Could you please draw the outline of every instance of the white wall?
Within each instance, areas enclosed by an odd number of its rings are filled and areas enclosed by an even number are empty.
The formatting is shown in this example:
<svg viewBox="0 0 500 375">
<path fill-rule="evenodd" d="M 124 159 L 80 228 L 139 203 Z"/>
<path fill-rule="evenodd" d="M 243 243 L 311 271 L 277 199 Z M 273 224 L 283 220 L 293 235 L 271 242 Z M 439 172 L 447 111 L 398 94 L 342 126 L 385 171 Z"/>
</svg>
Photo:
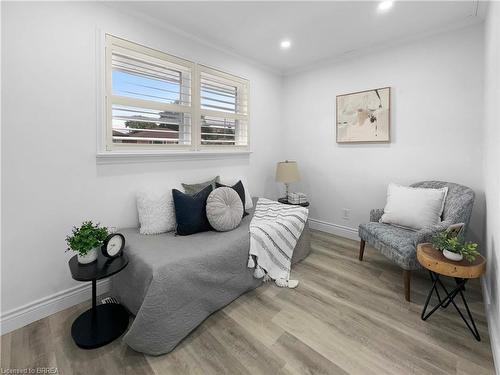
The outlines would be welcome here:
<svg viewBox="0 0 500 375">
<path fill-rule="evenodd" d="M 298 161 L 303 181 L 293 188 L 309 195 L 311 202 L 310 217 L 326 223 L 316 223 L 319 228 L 357 238 L 357 226 L 368 220 L 370 208 L 384 207 L 387 183 L 392 182 L 407 184 L 423 180 L 438 179 L 468 185 L 476 191 L 476 198 L 470 230 L 471 237 L 477 240 L 483 236 L 484 197 L 481 168 L 482 122 L 482 95 L 483 49 L 482 26 L 476 26 L 419 40 L 406 45 L 378 51 L 359 57 L 331 64 L 284 79 L 284 114 L 286 158 Z M 385 86 L 392 87 L 391 144 L 336 144 L 335 139 L 335 107 L 336 95 Z M 343 220 L 342 208 L 350 209 L 350 220 Z"/>
<path fill-rule="evenodd" d="M 486 238 L 485 245 L 488 262 L 486 275 L 484 279 L 484 292 L 489 298 L 487 309 L 491 341 L 498 373 L 500 374 L 500 258 L 498 254 L 500 250 L 500 201 L 499 197 L 500 191 L 500 117 L 498 113 L 500 102 L 500 2 L 490 2 L 488 11 L 488 15 L 485 26 L 485 63 L 484 86 L 484 176 L 486 207 Z"/>
<path fill-rule="evenodd" d="M 8 3 L 2 2 L 2 127 L 2 202 L 2 315 L 32 302 L 60 292 L 80 284 L 71 279 L 67 262 L 72 254 L 65 254 L 65 237 L 73 225 L 85 219 L 92 219 L 116 227 L 137 225 L 134 193 L 141 185 L 155 185 L 166 188 L 176 187 L 180 181 L 200 181 L 217 175 L 246 175 L 253 195 L 274 196 L 278 186 L 274 181 L 274 164 L 279 158 L 281 77 L 248 62 L 164 29 L 136 17 L 129 17 L 98 3 Z M 238 157 L 221 160 L 187 161 L 113 165 L 96 165 L 96 28 L 198 62 L 219 68 L 249 79 L 251 83 L 251 147 L 254 152 L 250 157 Z"/>
</svg>

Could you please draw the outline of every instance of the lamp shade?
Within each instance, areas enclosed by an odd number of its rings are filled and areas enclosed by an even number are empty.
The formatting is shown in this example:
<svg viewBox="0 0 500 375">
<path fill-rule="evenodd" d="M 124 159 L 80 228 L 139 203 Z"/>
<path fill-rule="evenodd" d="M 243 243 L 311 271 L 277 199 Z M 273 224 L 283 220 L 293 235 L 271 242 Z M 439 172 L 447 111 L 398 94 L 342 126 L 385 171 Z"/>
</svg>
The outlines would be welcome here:
<svg viewBox="0 0 500 375">
<path fill-rule="evenodd" d="M 289 183 L 299 181 L 300 177 L 298 169 L 297 162 L 293 161 L 285 161 L 283 162 L 278 162 L 276 170 L 276 181 L 284 183 Z"/>
</svg>

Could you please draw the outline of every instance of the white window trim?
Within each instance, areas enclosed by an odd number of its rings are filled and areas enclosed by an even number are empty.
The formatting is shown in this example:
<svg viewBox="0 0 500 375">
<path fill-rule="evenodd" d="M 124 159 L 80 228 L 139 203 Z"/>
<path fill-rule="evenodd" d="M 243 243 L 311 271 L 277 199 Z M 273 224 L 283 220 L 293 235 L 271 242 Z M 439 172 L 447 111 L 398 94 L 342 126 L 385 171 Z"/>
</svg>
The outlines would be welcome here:
<svg viewBox="0 0 500 375">
<path fill-rule="evenodd" d="M 247 127 L 247 145 L 215 146 L 201 145 L 200 138 L 201 127 L 199 125 L 201 115 L 207 111 L 201 109 L 200 102 L 199 78 L 202 70 L 221 76 L 226 76 L 232 81 L 246 86 L 248 96 L 250 92 L 249 80 L 203 65 L 194 63 L 136 43 L 130 42 L 126 39 L 97 29 L 96 44 L 96 56 L 98 61 L 96 70 L 97 90 L 97 146 L 96 159 L 98 164 L 109 164 L 139 162 L 164 161 L 219 159 L 237 157 L 247 157 L 252 153 L 250 149 L 250 126 Z M 134 150 L 128 144 L 126 148 L 116 144 L 110 144 L 109 132 L 112 125 L 109 117 L 111 112 L 109 107 L 111 103 L 108 99 L 108 89 L 111 83 L 105 81 L 111 78 L 110 65 L 107 60 L 111 55 L 107 46 L 107 35 L 124 43 L 143 48 L 148 52 L 153 51 L 161 56 L 167 56 L 175 62 L 192 64 L 191 111 L 192 118 L 191 131 L 192 141 L 191 145 L 141 145 Z M 220 114 L 231 118 L 243 118 L 250 123 L 249 108 L 246 116 L 221 111 Z M 208 111 L 212 115 L 219 111 Z M 170 105 L 162 105 L 164 109 Z M 141 101 L 137 99 L 137 104 Z"/>
<path fill-rule="evenodd" d="M 124 152 L 116 151 L 98 152 L 96 156 L 97 164 L 110 164 L 133 163 L 159 162 L 168 161 L 199 160 L 209 160 L 232 159 L 236 157 L 243 158 L 248 158 L 252 152 L 248 150 L 235 150 L 211 150 L 189 151 L 177 151 L 173 150 L 163 151 L 152 151 Z"/>
</svg>

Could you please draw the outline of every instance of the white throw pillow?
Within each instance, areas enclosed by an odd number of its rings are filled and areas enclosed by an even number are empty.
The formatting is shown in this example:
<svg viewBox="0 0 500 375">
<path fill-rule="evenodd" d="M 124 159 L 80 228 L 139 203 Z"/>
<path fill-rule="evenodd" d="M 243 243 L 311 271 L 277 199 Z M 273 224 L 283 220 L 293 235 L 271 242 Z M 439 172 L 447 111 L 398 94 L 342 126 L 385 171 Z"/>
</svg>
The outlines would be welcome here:
<svg viewBox="0 0 500 375">
<path fill-rule="evenodd" d="M 230 187 L 220 187 L 211 192 L 207 199 L 206 208 L 206 212 L 207 218 L 211 226 L 217 231 L 230 231 L 237 227 L 241 223 L 243 212 L 243 207 L 241 199 L 236 191 Z"/>
<path fill-rule="evenodd" d="M 403 186 L 392 183 L 388 185 L 387 194 L 387 202 L 382 216 L 380 222 L 413 229 L 416 230 L 435 225 L 441 222 L 441 218 L 448 189 L 447 187 L 439 189 L 425 188 L 416 188 Z"/>
<path fill-rule="evenodd" d="M 176 228 L 175 211 L 171 189 L 166 189 L 162 191 L 144 190 L 137 192 L 136 197 L 138 213 L 140 225 L 140 234 L 157 234 L 172 231 Z"/>
<path fill-rule="evenodd" d="M 228 186 L 232 186 L 241 180 L 242 183 L 245 191 L 245 205 L 244 209 L 247 210 L 252 208 L 253 206 L 252 196 L 248 188 L 248 184 L 246 178 L 244 177 L 236 177 L 232 178 L 231 177 L 227 178 L 221 178 L 221 183 Z"/>
</svg>

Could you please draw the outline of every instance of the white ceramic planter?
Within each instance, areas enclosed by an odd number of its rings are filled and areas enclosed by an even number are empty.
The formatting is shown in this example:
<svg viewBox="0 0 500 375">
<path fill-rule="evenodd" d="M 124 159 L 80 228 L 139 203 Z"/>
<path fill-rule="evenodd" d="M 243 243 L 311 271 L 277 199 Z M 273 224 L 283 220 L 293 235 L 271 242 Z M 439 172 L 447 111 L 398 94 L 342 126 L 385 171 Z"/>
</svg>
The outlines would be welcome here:
<svg viewBox="0 0 500 375">
<path fill-rule="evenodd" d="M 91 249 L 86 255 L 83 255 L 77 254 L 78 263 L 83 264 L 88 264 L 93 262 L 97 259 L 98 253 L 97 254 L 98 248 L 93 248 L 95 249 Z"/>
<path fill-rule="evenodd" d="M 443 250 L 443 256 L 448 259 L 454 261 L 460 261 L 463 259 L 463 255 L 458 253 L 451 252 L 447 250 Z"/>
</svg>

